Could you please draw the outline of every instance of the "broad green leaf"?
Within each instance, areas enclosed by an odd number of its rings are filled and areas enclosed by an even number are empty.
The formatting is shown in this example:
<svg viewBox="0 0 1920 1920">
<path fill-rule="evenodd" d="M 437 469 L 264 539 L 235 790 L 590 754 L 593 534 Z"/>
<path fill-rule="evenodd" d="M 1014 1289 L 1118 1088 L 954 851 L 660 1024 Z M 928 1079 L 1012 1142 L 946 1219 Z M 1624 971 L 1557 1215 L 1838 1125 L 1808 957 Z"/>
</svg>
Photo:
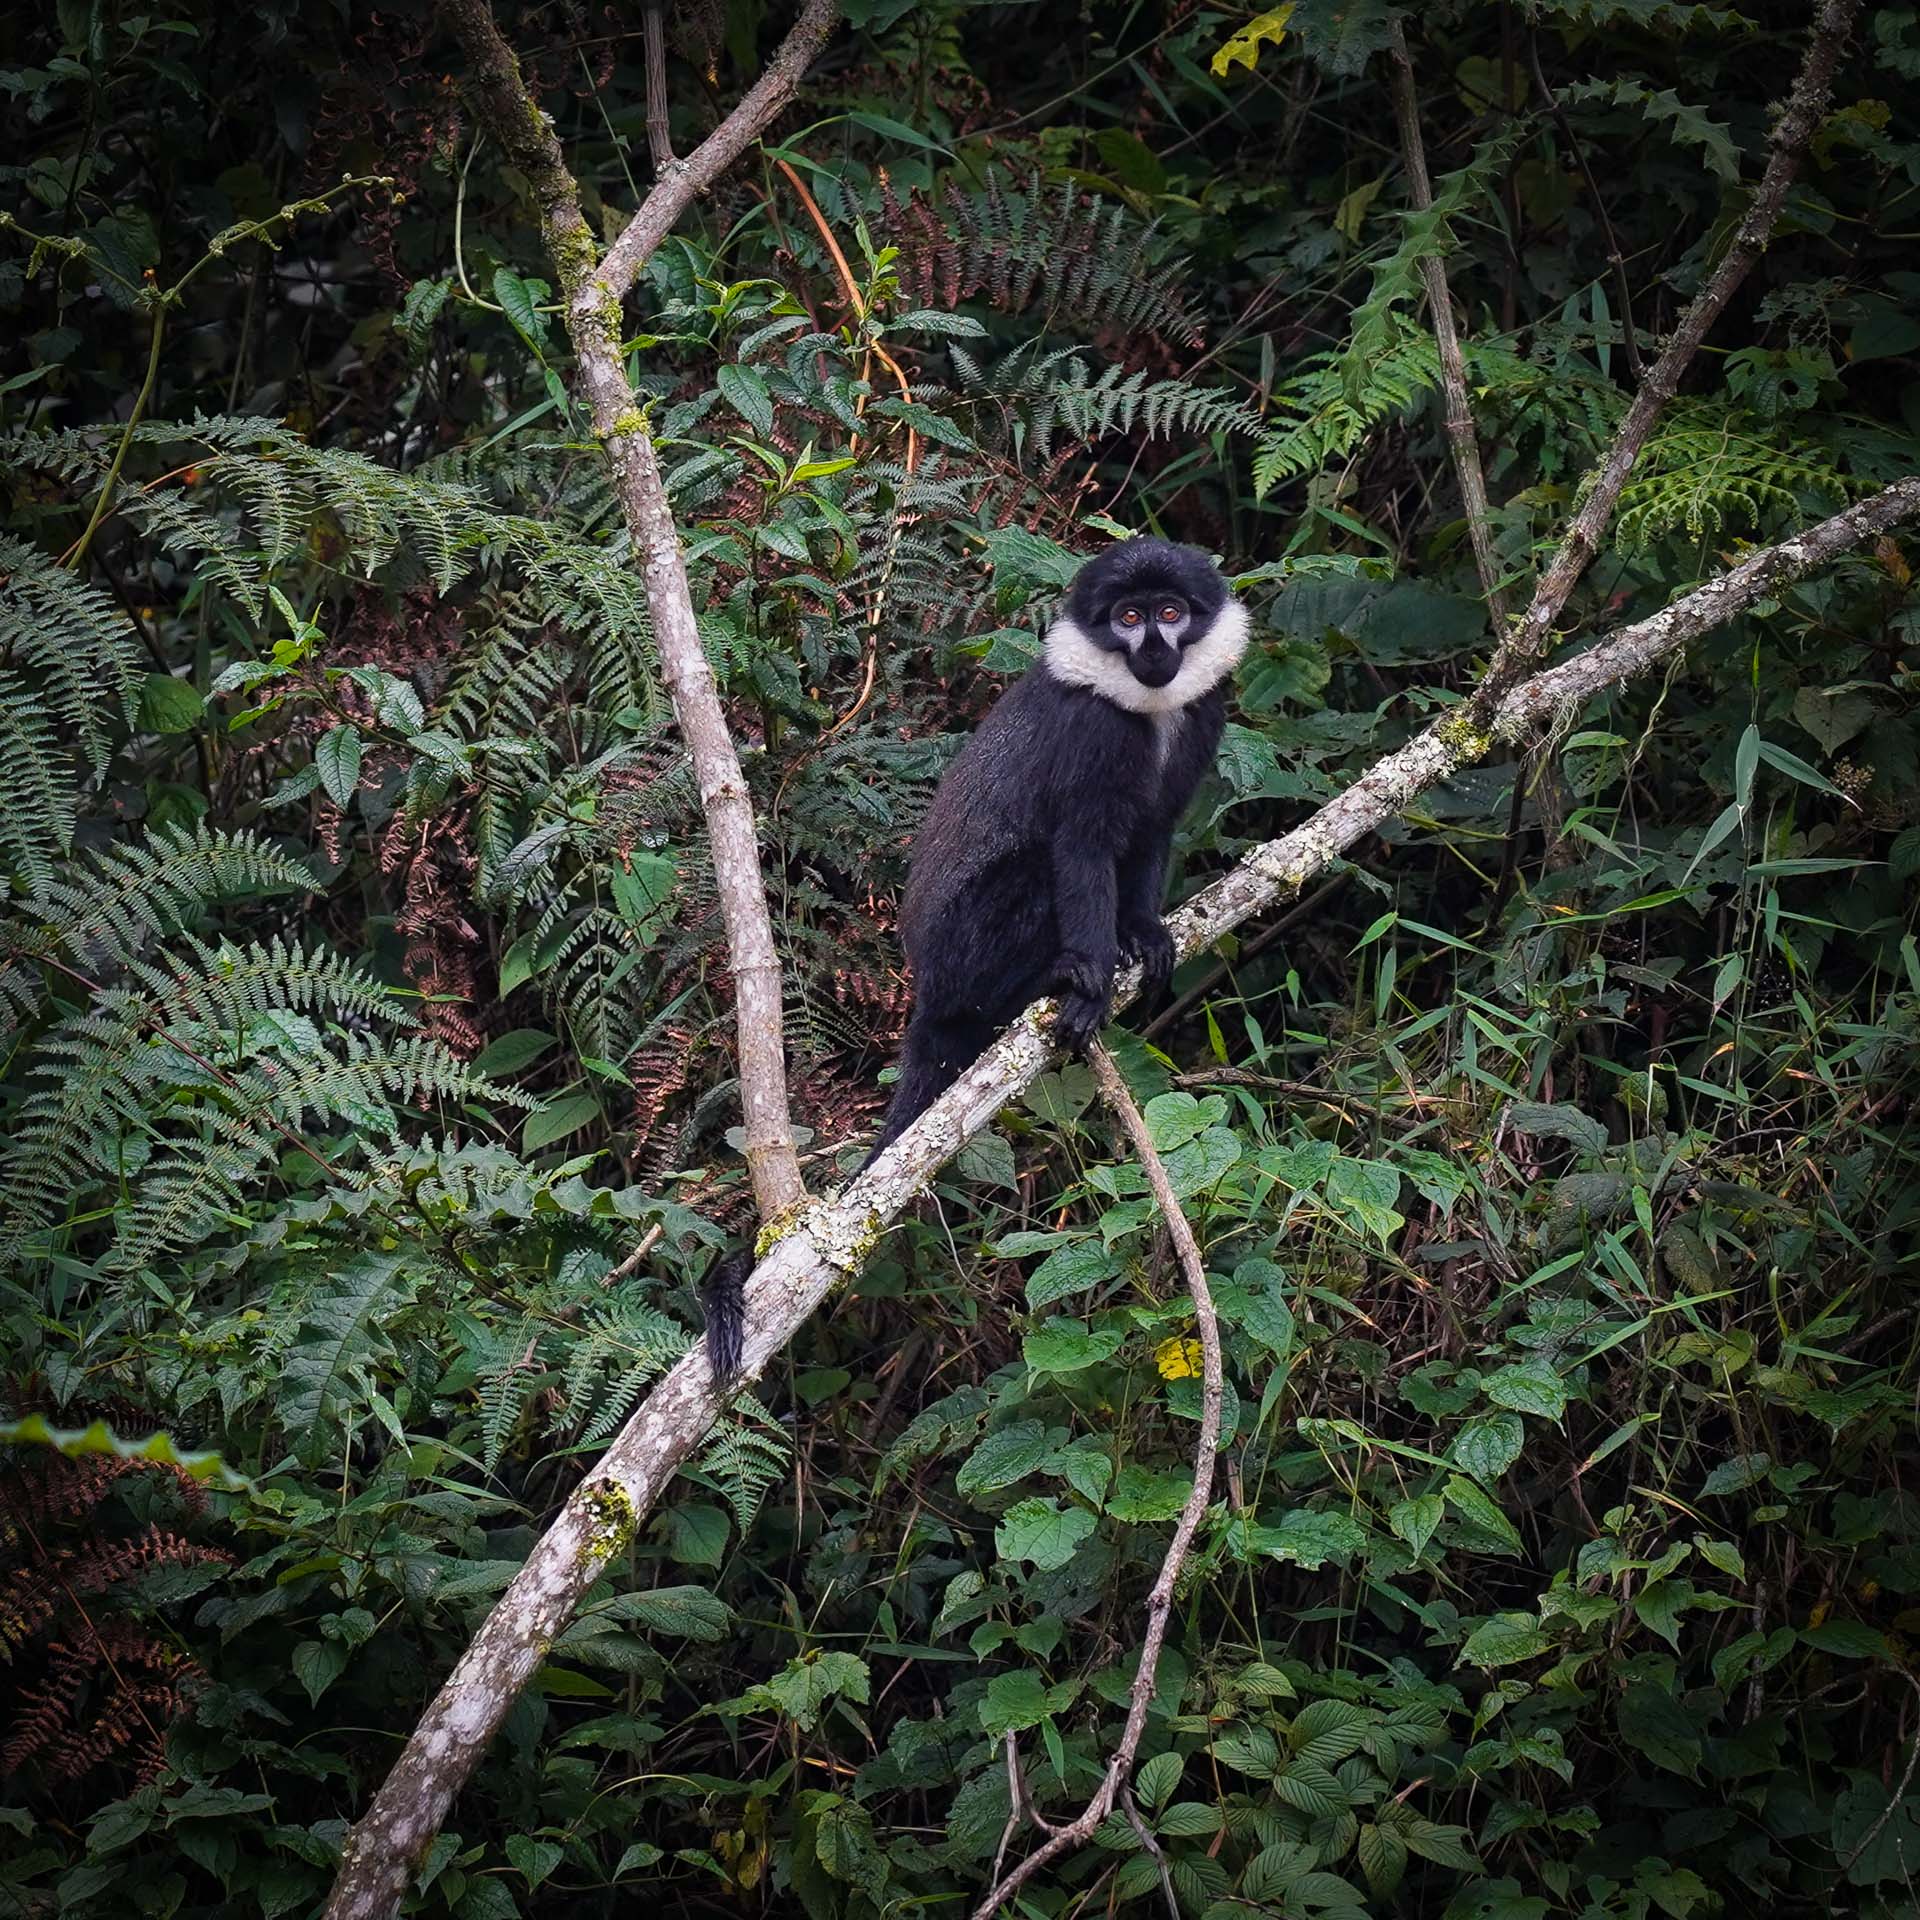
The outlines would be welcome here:
<svg viewBox="0 0 1920 1920">
<path fill-rule="evenodd" d="M 1478 1480 L 1488 1483 L 1496 1482 L 1518 1459 L 1524 1445 L 1524 1424 L 1512 1411 L 1479 1416 L 1465 1423 L 1449 1447 L 1448 1458 Z"/>
<path fill-rule="evenodd" d="M 148 673 L 143 683 L 137 721 L 138 730 L 166 735 L 188 732 L 201 721 L 206 712 L 205 701 L 193 683 L 166 673 Z"/>
<path fill-rule="evenodd" d="M 1546 1360 L 1534 1359 L 1503 1367 L 1488 1377 L 1485 1383 L 1486 1396 L 1499 1406 L 1557 1421 L 1565 1411 L 1567 1395 L 1564 1381 Z"/>
<path fill-rule="evenodd" d="M 1025 1336 L 1021 1347 L 1027 1366 L 1034 1374 L 1061 1374 L 1075 1372 L 1102 1363 L 1119 1350 L 1126 1335 L 1117 1329 L 1090 1330 L 1078 1322 L 1056 1318 L 1040 1329 Z"/>
<path fill-rule="evenodd" d="M 1461 1650 L 1460 1659 L 1464 1663 L 1486 1668 L 1508 1665 L 1534 1658 L 1551 1648 L 1553 1641 L 1540 1627 L 1536 1616 L 1526 1613 L 1509 1613 L 1488 1620 L 1470 1634 Z"/>
<path fill-rule="evenodd" d="M 957 1490 L 966 1496 L 1007 1487 L 1037 1470 L 1049 1449 L 1048 1430 L 1037 1420 L 1024 1420 L 996 1430 L 986 1435 L 954 1476 Z"/>
<path fill-rule="evenodd" d="M 1089 1240 L 1054 1250 L 1026 1280 L 1026 1297 L 1030 1309 L 1037 1310 L 1063 1298 L 1117 1278 L 1123 1270 L 1120 1260 L 1097 1242 Z"/>
<path fill-rule="evenodd" d="M 1444 1502 L 1440 1495 L 1430 1493 L 1396 1503 L 1389 1511 L 1388 1520 L 1392 1531 L 1406 1542 L 1416 1556 L 1420 1555 L 1436 1531 L 1444 1515 Z"/>
<path fill-rule="evenodd" d="M 995 1531 L 996 1548 L 1002 1560 L 1028 1562 L 1041 1571 L 1052 1571 L 1065 1566 L 1081 1543 L 1095 1531 L 1095 1517 L 1079 1506 L 1062 1506 L 1050 1499 L 1034 1498 L 1022 1501 L 1008 1511 Z"/>
<path fill-rule="evenodd" d="M 532 1153 L 570 1136 L 598 1120 L 600 1116 L 599 1104 L 591 1095 L 575 1094 L 551 1102 L 532 1113 L 524 1124 L 521 1139 L 522 1152 Z"/>
</svg>

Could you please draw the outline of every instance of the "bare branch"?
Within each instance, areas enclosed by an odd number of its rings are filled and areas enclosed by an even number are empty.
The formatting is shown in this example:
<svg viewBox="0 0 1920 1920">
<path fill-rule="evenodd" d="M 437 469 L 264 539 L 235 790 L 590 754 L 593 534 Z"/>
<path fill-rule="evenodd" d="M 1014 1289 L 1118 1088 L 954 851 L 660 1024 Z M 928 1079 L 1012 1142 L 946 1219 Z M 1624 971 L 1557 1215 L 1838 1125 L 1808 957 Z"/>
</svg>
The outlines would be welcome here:
<svg viewBox="0 0 1920 1920">
<path fill-rule="evenodd" d="M 653 445 L 620 356 L 621 296 L 692 198 L 738 156 L 787 102 L 837 16 L 833 0 L 811 0 L 767 72 L 688 160 L 674 161 L 602 262 L 581 211 L 579 192 L 548 118 L 539 110 L 485 0 L 444 0 L 444 12 L 472 63 L 471 85 L 490 129 L 533 188 L 545 243 L 560 278 L 579 382 L 612 468 L 613 484 L 644 580 L 656 651 L 681 735 L 688 747 L 706 820 L 734 982 L 746 1162 L 763 1220 L 791 1208 L 805 1198 L 787 1104 L 781 968 L 773 940 L 749 794 L 700 637 L 680 544 Z"/>
<path fill-rule="evenodd" d="M 1672 397 L 1707 332 L 1765 248 L 1810 141 L 1824 116 L 1834 73 L 1859 0 L 1822 0 L 1803 62 L 1771 137 L 1772 155 L 1728 251 L 1681 318 L 1640 387 L 1524 615 L 1500 645 L 1471 702 L 1473 725 L 1486 726 L 1509 688 L 1544 655 L 1555 623 L 1576 584 L 1596 554 L 1621 492 L 1660 412 Z"/>
<path fill-rule="evenodd" d="M 1088 1055 L 1102 1097 L 1120 1122 L 1149 1183 L 1171 1237 L 1194 1304 L 1202 1361 L 1202 1411 L 1196 1447 L 1193 1481 L 1148 1600 L 1146 1622 L 1121 1739 L 1094 1795 L 1073 1822 L 1051 1829 L 1045 1843 L 995 1883 L 974 1911 L 973 1920 L 986 1920 L 1046 1863 L 1085 1843 L 1126 1793 L 1154 1692 L 1158 1666 L 1178 1580 L 1193 1539 L 1209 1505 L 1223 1403 L 1223 1371 L 1217 1319 L 1196 1240 L 1142 1116 L 1108 1051 L 1096 1041 Z M 1129 1806 L 1130 1817 L 1157 1858 L 1160 1851 Z"/>
<path fill-rule="evenodd" d="M 1466 373 L 1443 259 L 1436 250 L 1419 261 L 1439 360 L 1445 426 L 1478 575 L 1497 632 L 1504 637 L 1507 615 L 1499 555 L 1493 546 L 1490 505 L 1468 394 Z M 1423 212 L 1432 206 L 1433 197 L 1418 116 L 1417 92 L 1402 25 L 1396 17 L 1390 29 L 1390 78 L 1403 160 L 1413 206 Z"/>
<path fill-rule="evenodd" d="M 622 300 L 647 260 L 669 234 L 692 200 L 726 172 L 795 96 L 802 78 L 825 44 L 839 16 L 839 0 L 806 0 L 798 20 L 758 80 L 715 130 L 686 159 L 669 161 L 640 209 L 608 251 L 591 278 L 594 298 Z M 454 0 L 462 7 L 473 0 Z"/>
<path fill-rule="evenodd" d="M 342 1899 L 342 1888 L 378 1873 L 393 1899 L 446 1815 L 447 1808 L 588 1586 L 620 1551 L 721 1410 L 701 1342 L 655 1387 L 538 1543 L 421 1720 L 373 1807 L 354 1833 L 326 1920 L 366 1920 L 391 1912 L 391 1900 Z M 1393 752 L 1287 836 L 1263 844 L 1168 919 L 1179 955 L 1189 959 L 1251 916 L 1294 894 L 1362 837 L 1501 740 L 1521 746 L 1550 732 L 1592 695 L 1623 682 L 1811 570 L 1877 534 L 1920 517 L 1920 478 L 1906 480 L 1750 559 L 1655 614 L 1511 690 L 1487 733 L 1474 733 L 1457 709 Z M 858 1273 L 886 1225 L 948 1160 L 1036 1080 L 1055 1058 L 1041 1001 L 1025 1012 L 953 1086 L 845 1189 L 809 1205 L 772 1243 L 747 1283 L 743 1375 L 756 1378 L 841 1281 Z M 1120 1005 L 1137 988 L 1137 970 L 1121 984 Z"/>
<path fill-rule="evenodd" d="M 655 184 L 664 180 L 675 161 L 669 125 L 665 41 L 665 0 L 645 0 L 643 15 L 645 66 L 646 121 Z"/>
</svg>

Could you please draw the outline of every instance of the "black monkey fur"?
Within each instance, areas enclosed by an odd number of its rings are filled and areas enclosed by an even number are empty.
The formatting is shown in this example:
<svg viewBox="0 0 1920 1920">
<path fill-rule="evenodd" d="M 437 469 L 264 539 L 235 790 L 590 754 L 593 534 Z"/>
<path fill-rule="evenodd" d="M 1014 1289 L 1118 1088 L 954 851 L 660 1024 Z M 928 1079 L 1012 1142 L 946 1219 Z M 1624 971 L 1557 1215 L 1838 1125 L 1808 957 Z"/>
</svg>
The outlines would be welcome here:
<svg viewBox="0 0 1920 1920">
<path fill-rule="evenodd" d="M 1116 545 L 1078 573 L 1039 661 L 1000 699 L 948 770 L 916 839 L 901 923 L 916 992 L 894 1100 L 869 1160 L 925 1110 L 1025 1006 L 1048 992 L 1062 996 L 1055 1032 L 1068 1051 L 1081 1054 L 1105 1021 L 1115 970 L 1124 960 L 1142 963 L 1149 995 L 1165 987 L 1174 953 L 1160 913 L 1172 833 L 1217 752 L 1225 720 L 1225 682 L 1245 645 L 1247 617 L 1218 570 L 1199 550 L 1144 537 Z M 1122 608 L 1143 607 L 1150 630 L 1162 597 L 1190 611 L 1176 635 L 1149 630 L 1131 644 L 1115 627 Z"/>
<path fill-rule="evenodd" d="M 1002 696 L 946 772 L 916 839 L 900 925 L 916 992 L 893 1101 L 867 1165 L 941 1094 L 1027 1004 L 1051 992 L 1061 996 L 1055 1032 L 1067 1051 L 1081 1054 L 1105 1021 L 1115 972 L 1124 960 L 1141 963 L 1149 996 L 1166 986 L 1174 950 L 1160 913 L 1172 833 L 1217 752 L 1225 720 L 1225 683 L 1246 644 L 1247 616 L 1220 573 L 1200 550 L 1139 537 L 1097 555 L 1076 576 L 1038 662 Z M 724 1382 L 738 1366 L 744 1332 L 742 1289 L 752 1255 L 738 1249 L 717 1260 L 702 1288 L 714 1377 Z"/>
</svg>

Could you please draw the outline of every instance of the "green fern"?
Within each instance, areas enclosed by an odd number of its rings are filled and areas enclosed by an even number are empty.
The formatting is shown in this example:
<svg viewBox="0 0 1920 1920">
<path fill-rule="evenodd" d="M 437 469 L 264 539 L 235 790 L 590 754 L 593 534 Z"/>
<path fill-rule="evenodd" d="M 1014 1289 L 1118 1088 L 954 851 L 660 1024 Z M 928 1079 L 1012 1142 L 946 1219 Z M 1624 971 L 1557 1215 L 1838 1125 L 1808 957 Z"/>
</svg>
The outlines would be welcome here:
<svg viewBox="0 0 1920 1920">
<path fill-rule="evenodd" d="M 707 1482 L 727 1499 L 742 1534 L 750 1529 L 768 1490 L 784 1476 L 793 1455 L 790 1440 L 764 1407 L 749 1394 L 736 1399 L 732 1416 L 716 1428 L 689 1477 Z"/>
<path fill-rule="evenodd" d="M 1825 450 L 1719 400 L 1675 403 L 1643 450 L 1620 497 L 1614 541 L 1623 551 L 1638 551 L 1679 528 L 1692 540 L 1712 540 L 1729 527 L 1761 528 L 1778 521 L 1798 522 L 1813 503 L 1825 512 L 1848 497 L 1852 486 Z"/>
<path fill-rule="evenodd" d="M 435 1042 L 415 1036 L 380 1041 L 346 1030 L 330 1050 L 312 1016 L 409 1028 L 414 1017 L 355 963 L 279 940 L 243 949 L 212 948 L 188 938 L 185 953 L 127 963 L 138 987 L 106 989 L 41 1037 L 27 1074 L 29 1091 L 0 1171 L 0 1200 L 15 1249 L 84 1194 L 125 1179 L 131 1154 L 139 1168 L 136 1196 L 118 1217 L 109 1266 L 126 1268 L 195 1241 L 287 1145 L 297 1145 L 309 1118 L 339 1122 L 358 1135 L 398 1139 L 403 1123 L 397 1108 L 422 1098 L 528 1101 L 466 1068 Z"/>
<path fill-rule="evenodd" d="M 67 741 L 78 744 L 82 757 L 95 776 L 105 772 L 115 725 L 129 721 L 142 668 L 139 650 L 129 621 L 108 596 L 35 548 L 0 534 L 0 663 L 25 677 Z"/>
<path fill-rule="evenodd" d="M 588 1310 L 584 1326 L 566 1361 L 565 1418 L 584 1446 L 599 1446 L 626 1420 L 647 1385 L 679 1359 L 691 1342 L 686 1331 L 637 1292 L 607 1294 Z"/>
</svg>

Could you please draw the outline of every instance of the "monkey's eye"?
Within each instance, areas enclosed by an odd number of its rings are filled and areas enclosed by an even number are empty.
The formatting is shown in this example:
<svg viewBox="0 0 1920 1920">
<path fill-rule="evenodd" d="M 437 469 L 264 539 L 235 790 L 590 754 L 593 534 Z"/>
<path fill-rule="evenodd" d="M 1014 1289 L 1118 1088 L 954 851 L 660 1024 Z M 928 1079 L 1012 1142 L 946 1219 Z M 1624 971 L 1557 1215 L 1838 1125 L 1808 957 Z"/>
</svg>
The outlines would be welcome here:
<svg viewBox="0 0 1920 1920">
<path fill-rule="evenodd" d="M 1170 604 L 1162 608 L 1160 615 L 1161 621 L 1166 624 L 1173 624 L 1181 618 L 1184 610 L 1174 605 Z"/>
<path fill-rule="evenodd" d="M 1142 616 L 1138 609 L 1129 607 L 1121 610 L 1118 616 L 1120 622 L 1123 626 L 1132 627 L 1141 624 Z"/>
</svg>

